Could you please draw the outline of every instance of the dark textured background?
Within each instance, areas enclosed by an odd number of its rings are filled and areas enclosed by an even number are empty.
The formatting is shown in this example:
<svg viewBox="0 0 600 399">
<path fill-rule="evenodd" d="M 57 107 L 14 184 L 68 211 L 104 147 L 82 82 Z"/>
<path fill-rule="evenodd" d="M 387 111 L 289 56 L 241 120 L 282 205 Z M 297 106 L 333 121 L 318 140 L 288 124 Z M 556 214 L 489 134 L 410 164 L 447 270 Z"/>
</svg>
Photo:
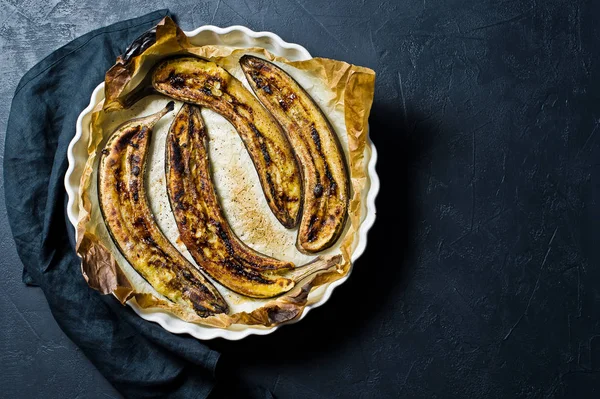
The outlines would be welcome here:
<svg viewBox="0 0 600 399">
<path fill-rule="evenodd" d="M 76 37 L 95 28 L 161 8 L 169 8 L 184 30 L 211 23 L 218 26 L 245 25 L 252 29 L 274 31 L 287 41 L 300 43 L 314 55 L 341 59 L 375 69 L 378 74 L 375 103 L 371 118 L 371 135 L 380 152 L 379 172 L 383 186 L 377 202 L 379 219 L 370 235 L 368 249 L 356 265 L 351 279 L 337 290 L 328 304 L 312 312 L 304 321 L 265 337 L 251 337 L 240 342 L 214 341 L 208 344 L 224 353 L 221 369 L 272 388 L 279 398 L 382 397 L 598 397 L 600 393 L 600 249 L 600 64 L 600 3 L 591 1 L 514 0 L 314 1 L 232 1 L 0 0 L 0 133 L 4 135 L 11 98 L 20 77 L 47 54 Z M 21 267 L 5 218 L 4 194 L 0 192 L 0 293 L 0 397 L 89 398 L 120 397 L 57 327 L 40 290 L 21 284 Z"/>
</svg>

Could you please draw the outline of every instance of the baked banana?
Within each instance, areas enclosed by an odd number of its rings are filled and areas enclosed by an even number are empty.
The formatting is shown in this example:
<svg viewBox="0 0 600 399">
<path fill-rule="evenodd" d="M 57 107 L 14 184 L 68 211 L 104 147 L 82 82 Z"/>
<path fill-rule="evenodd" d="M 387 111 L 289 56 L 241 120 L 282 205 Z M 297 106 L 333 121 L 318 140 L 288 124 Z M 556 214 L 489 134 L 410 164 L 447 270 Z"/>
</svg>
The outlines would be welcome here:
<svg viewBox="0 0 600 399">
<path fill-rule="evenodd" d="M 166 151 L 166 165 L 167 189 L 170 202 L 180 234 L 180 238 L 200 267 L 216 280 L 233 291 L 250 297 L 265 298 L 276 296 L 292 289 L 297 281 L 322 268 L 322 262 L 291 271 L 285 277 L 276 274 L 294 269 L 293 263 L 281 261 L 259 253 L 243 244 L 231 229 L 222 212 L 212 180 L 208 156 L 206 131 L 199 106 L 184 104 L 173 121 L 167 136 Z"/>
<path fill-rule="evenodd" d="M 145 166 L 152 130 L 156 122 L 167 113 L 173 110 L 174 105 L 171 101 L 163 110 L 149 116 L 132 120 L 123 124 L 112 134 L 102 152 L 98 174 L 98 187 L 100 207 L 107 227 L 117 247 L 134 269 L 158 292 L 173 302 L 193 309 L 199 316 L 204 317 L 228 311 L 228 306 L 217 290 L 194 266 L 183 257 L 161 232 L 149 207 L 144 184 Z"/>
<path fill-rule="evenodd" d="M 300 163 L 303 179 L 303 205 L 297 244 L 301 251 L 309 253 L 319 252 L 332 246 L 342 233 L 347 216 L 349 203 L 349 177 L 343 151 L 336 134 L 323 112 L 305 90 L 289 75 L 275 64 L 254 56 L 244 55 L 240 60 L 240 64 L 252 88 L 259 99 L 271 113 L 284 129 Z"/>
<path fill-rule="evenodd" d="M 302 199 L 301 175 L 292 148 L 280 126 L 262 106 L 258 100 L 244 87 L 242 83 L 223 68 L 212 62 L 202 59 L 190 57 L 182 57 L 163 61 L 153 68 L 152 77 L 152 85 L 158 92 L 179 100 L 204 106 L 220 114 L 230 121 L 237 130 L 245 145 L 256 168 L 263 191 L 270 208 L 279 221 L 287 228 L 295 227 L 298 221 Z"/>
</svg>

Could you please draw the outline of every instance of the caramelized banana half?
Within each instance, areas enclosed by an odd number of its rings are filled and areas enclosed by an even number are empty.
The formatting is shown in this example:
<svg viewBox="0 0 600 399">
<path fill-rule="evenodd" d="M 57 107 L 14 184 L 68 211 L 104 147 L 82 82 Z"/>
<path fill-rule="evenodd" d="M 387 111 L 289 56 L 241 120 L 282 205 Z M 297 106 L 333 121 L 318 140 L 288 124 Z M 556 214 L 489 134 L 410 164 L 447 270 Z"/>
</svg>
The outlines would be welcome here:
<svg viewBox="0 0 600 399">
<path fill-rule="evenodd" d="M 117 247 L 133 268 L 161 294 L 173 302 L 193 309 L 199 316 L 204 317 L 220 313 L 227 313 L 229 307 L 214 286 L 189 262 L 183 257 L 161 232 L 149 207 L 144 184 L 145 166 L 152 129 L 158 120 L 173 109 L 174 103 L 170 102 L 164 109 L 152 115 L 132 120 L 123 124 L 112 134 L 102 152 L 99 169 L 98 184 L 100 207 L 107 227 Z"/>
<path fill-rule="evenodd" d="M 208 139 L 199 106 L 184 104 L 172 124 L 167 136 L 166 160 L 167 189 L 171 205 L 180 234 L 180 238 L 200 267 L 221 284 L 238 293 L 255 298 L 266 298 L 275 296 L 291 290 L 297 281 L 318 270 L 331 266 L 330 261 L 320 260 L 295 271 L 292 262 L 284 262 L 259 253 L 242 243 L 231 229 L 222 212 L 212 180 L 207 148 Z M 275 274 L 288 271 L 286 276 Z"/>
<path fill-rule="evenodd" d="M 255 166 L 266 199 L 273 213 L 286 228 L 295 227 L 298 222 L 302 200 L 302 184 L 300 171 L 290 144 L 280 126 L 253 95 L 245 88 L 241 82 L 224 69 L 213 62 L 197 58 L 183 57 L 163 61 L 154 68 L 152 74 L 152 84 L 155 90 L 172 98 L 206 107 L 222 115 L 233 124 L 243 141 Z"/>
<path fill-rule="evenodd" d="M 301 251 L 309 253 L 319 252 L 332 246 L 342 233 L 347 216 L 349 203 L 349 177 L 343 151 L 336 134 L 323 112 L 309 95 L 290 75 L 274 64 L 254 56 L 244 55 L 240 60 L 240 64 L 255 94 L 285 130 L 300 163 L 303 178 L 304 200 L 297 245 Z"/>
</svg>

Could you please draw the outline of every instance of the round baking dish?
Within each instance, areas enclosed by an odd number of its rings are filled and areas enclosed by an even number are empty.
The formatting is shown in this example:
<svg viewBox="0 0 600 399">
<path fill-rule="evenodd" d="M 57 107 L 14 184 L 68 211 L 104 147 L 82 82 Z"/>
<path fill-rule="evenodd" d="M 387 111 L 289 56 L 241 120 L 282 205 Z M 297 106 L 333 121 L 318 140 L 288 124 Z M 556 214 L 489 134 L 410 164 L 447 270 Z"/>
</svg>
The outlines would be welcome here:
<svg viewBox="0 0 600 399">
<path fill-rule="evenodd" d="M 216 338 L 222 338 L 230 340 L 238 340 L 250 335 L 265 335 L 271 333 L 283 325 L 296 323 L 304 318 L 310 310 L 324 304 L 329 298 L 335 288 L 345 282 L 351 271 L 342 278 L 317 288 L 309 296 L 309 302 L 301 316 L 290 322 L 270 328 L 233 325 L 226 329 L 208 327 L 186 322 L 169 313 L 153 309 L 141 309 L 134 300 L 127 303 L 143 319 L 155 322 L 172 333 L 187 333 L 199 339 L 206 340 Z M 272 32 L 255 32 L 243 26 L 234 26 L 223 28 L 207 25 L 185 33 L 194 45 L 225 45 L 235 47 L 262 47 L 274 54 L 293 60 L 303 60 L 312 58 L 309 52 L 302 46 L 286 42 Z M 69 145 L 67 154 L 69 166 L 65 178 L 65 186 L 68 196 L 67 215 L 73 226 L 77 225 L 79 210 L 77 198 L 82 171 L 87 158 L 87 144 L 92 112 L 95 105 L 104 99 L 104 83 L 100 83 L 93 92 L 89 104 L 78 117 L 76 125 L 76 133 Z M 379 189 L 379 181 L 375 168 L 377 152 L 369 137 L 367 150 L 369 186 L 363 201 L 363 214 L 359 232 L 358 244 L 351 257 L 353 264 L 366 249 L 368 232 L 375 220 L 375 199 Z"/>
</svg>

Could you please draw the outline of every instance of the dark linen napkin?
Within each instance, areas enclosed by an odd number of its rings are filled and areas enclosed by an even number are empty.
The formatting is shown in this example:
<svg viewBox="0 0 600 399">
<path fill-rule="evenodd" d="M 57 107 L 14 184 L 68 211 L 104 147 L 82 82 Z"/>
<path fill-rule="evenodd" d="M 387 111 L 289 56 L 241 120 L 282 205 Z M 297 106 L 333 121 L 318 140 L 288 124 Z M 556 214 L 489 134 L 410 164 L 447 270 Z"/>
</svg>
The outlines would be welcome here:
<svg viewBox="0 0 600 399">
<path fill-rule="evenodd" d="M 63 181 L 68 164 L 66 156 L 68 144 L 74 135 L 76 120 L 81 110 L 87 106 L 92 91 L 104 78 L 105 72 L 136 38 L 150 29 L 168 14 L 168 10 L 160 10 L 135 19 L 124 21 L 86 34 L 54 52 L 26 73 L 17 87 L 12 104 L 6 135 L 4 163 L 4 178 L 7 212 L 18 253 L 25 267 L 22 280 L 27 284 L 39 286 L 44 292 L 54 317 L 64 332 L 79 347 L 105 377 L 126 397 L 142 398 L 159 397 L 188 398 L 206 398 L 215 384 L 215 370 L 219 354 L 192 337 L 168 333 L 156 324 L 145 321 L 110 296 L 102 296 L 88 287 L 81 274 L 80 263 L 73 246 L 74 229 L 67 220 L 65 209 L 67 199 Z M 269 392 L 257 387 L 243 391 L 255 397 L 272 397 Z M 213 394 L 230 391 L 231 387 L 220 387 Z M 87 378 L 83 375 L 72 378 Z"/>
</svg>

